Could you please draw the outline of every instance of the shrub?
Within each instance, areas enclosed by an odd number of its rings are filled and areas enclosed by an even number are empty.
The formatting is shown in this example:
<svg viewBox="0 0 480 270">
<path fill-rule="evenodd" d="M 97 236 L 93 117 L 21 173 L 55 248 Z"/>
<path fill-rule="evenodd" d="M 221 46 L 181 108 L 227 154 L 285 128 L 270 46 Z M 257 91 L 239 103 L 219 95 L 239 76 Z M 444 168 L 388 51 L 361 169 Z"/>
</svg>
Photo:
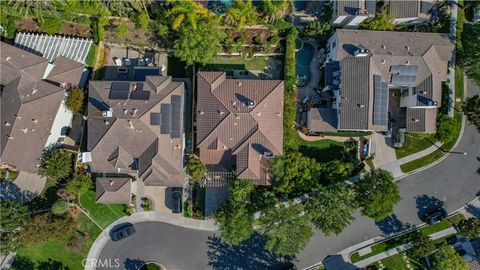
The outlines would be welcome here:
<svg viewBox="0 0 480 270">
<path fill-rule="evenodd" d="M 58 216 L 62 216 L 66 214 L 69 210 L 70 207 L 68 202 L 64 200 L 57 200 L 52 206 L 51 210 L 54 215 Z"/>
<path fill-rule="evenodd" d="M 39 175 L 57 180 L 66 177 L 70 174 L 71 170 L 71 153 L 58 149 L 55 145 L 49 147 L 44 150 L 40 158 L 38 171 Z"/>
<path fill-rule="evenodd" d="M 42 20 L 39 20 L 38 23 L 39 27 L 43 30 L 42 31 L 51 35 L 60 32 L 62 27 L 64 23 L 62 20 L 62 19 L 55 17 L 46 17 Z"/>
<path fill-rule="evenodd" d="M 73 19 L 74 22 L 79 24 L 88 25 L 92 24 L 92 20 L 91 22 L 90 17 L 86 16 L 75 16 Z"/>
<path fill-rule="evenodd" d="M 437 131 L 435 136 L 439 141 L 446 142 L 453 141 L 455 138 L 456 132 L 455 134 L 454 130 L 456 126 L 454 118 L 450 117 L 449 116 L 442 113 L 440 113 L 437 118 Z"/>
<path fill-rule="evenodd" d="M 126 38 L 128 34 L 128 27 L 126 22 L 122 20 L 117 27 L 116 30 L 117 35 L 121 38 Z"/>
<path fill-rule="evenodd" d="M 83 112 L 85 94 L 83 90 L 77 87 L 74 87 L 67 92 L 67 96 L 65 101 L 65 105 L 68 110 L 75 114 L 79 114 Z"/>
<path fill-rule="evenodd" d="M 6 30 L 7 34 L 6 35 L 8 39 L 14 39 L 17 31 L 16 26 L 17 18 L 12 16 L 8 16 L 8 22 Z"/>
<path fill-rule="evenodd" d="M 296 73 L 295 50 L 295 42 L 298 37 L 298 30 L 292 25 L 286 36 L 286 47 L 284 65 L 284 80 L 285 88 L 284 111 L 284 147 L 287 149 L 297 149 L 297 143 L 295 131 L 294 126 L 296 107 Z"/>
<path fill-rule="evenodd" d="M 69 181 L 66 187 L 66 190 L 70 193 L 77 195 L 79 197 L 88 191 L 92 185 L 92 181 L 89 175 L 86 174 L 76 173 L 73 179 Z"/>
<path fill-rule="evenodd" d="M 193 180 L 198 181 L 203 177 L 206 171 L 206 167 L 199 158 L 191 158 L 188 162 L 187 166 L 187 170 L 188 174 L 192 177 Z"/>
<path fill-rule="evenodd" d="M 136 17 L 135 15 L 134 21 L 135 20 L 136 27 L 139 28 L 146 30 L 149 30 L 150 21 L 147 13 L 145 12 L 140 12 L 142 13 L 138 13 Z"/>
</svg>

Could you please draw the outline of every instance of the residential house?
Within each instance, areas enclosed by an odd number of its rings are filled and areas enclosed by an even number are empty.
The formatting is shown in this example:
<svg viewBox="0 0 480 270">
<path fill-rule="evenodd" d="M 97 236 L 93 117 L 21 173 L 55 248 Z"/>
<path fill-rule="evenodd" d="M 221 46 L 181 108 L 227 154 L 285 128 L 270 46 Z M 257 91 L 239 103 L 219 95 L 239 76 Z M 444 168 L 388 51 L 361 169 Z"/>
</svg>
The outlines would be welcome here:
<svg viewBox="0 0 480 270">
<path fill-rule="evenodd" d="M 250 179 L 257 185 L 267 185 L 271 184 L 268 171 L 269 161 L 272 157 L 283 154 L 283 108 L 284 84 L 282 80 L 234 79 L 227 78 L 225 72 L 206 72 L 200 71 L 197 75 L 196 138 L 196 146 L 199 150 L 200 159 L 209 169 L 212 173 L 223 171 L 232 172 L 235 178 Z"/>
<path fill-rule="evenodd" d="M 361 22 L 372 17 L 384 10 L 386 11 L 388 15 L 394 18 L 395 23 L 400 24 L 418 24 L 426 22 L 430 20 L 431 12 L 435 4 L 436 0 L 411 0 L 407 1 L 391 0 L 331 0 L 332 14 L 331 23 L 338 27 L 353 28 L 357 28 Z"/>
<path fill-rule="evenodd" d="M 163 76 L 146 76 L 144 81 L 90 81 L 89 90 L 88 115 L 88 150 L 91 154 L 92 160 L 91 167 L 96 176 L 96 193 L 98 202 L 107 203 L 130 203 L 131 193 L 135 193 L 141 197 L 148 196 L 153 200 L 156 209 L 165 208 L 165 199 L 158 196 L 168 196 L 168 190 L 172 187 L 184 187 L 185 177 L 183 169 L 184 137 L 183 117 L 184 113 L 184 82 L 174 81 L 171 77 Z"/>
<path fill-rule="evenodd" d="M 0 72 L 1 99 L 0 158 L 0 163 L 28 173 L 36 173 L 38 160 L 44 148 L 51 144 L 57 143 L 61 140 L 63 128 L 71 125 L 72 115 L 64 106 L 65 91 L 64 86 L 71 84 L 78 84 L 82 75 L 83 69 L 83 64 L 61 57 L 56 57 L 51 64 L 47 59 L 8 44 L 0 42 Z"/>
<path fill-rule="evenodd" d="M 390 123 L 394 122 L 397 129 L 403 129 L 408 132 L 421 132 L 434 133 L 436 129 L 436 115 L 442 99 L 442 83 L 448 79 L 448 66 L 454 48 L 454 44 L 447 34 L 408 32 L 390 32 L 338 29 L 334 35 L 329 39 L 327 46 L 328 55 L 327 62 L 324 67 L 325 75 L 325 85 L 321 92 L 329 92 L 333 101 L 330 108 L 323 108 L 324 113 L 316 115 L 327 124 L 328 130 L 314 130 L 317 128 L 322 129 L 322 125 L 310 126 L 311 131 L 317 132 L 337 130 L 387 131 Z M 337 117 L 330 117 L 333 113 Z"/>
</svg>

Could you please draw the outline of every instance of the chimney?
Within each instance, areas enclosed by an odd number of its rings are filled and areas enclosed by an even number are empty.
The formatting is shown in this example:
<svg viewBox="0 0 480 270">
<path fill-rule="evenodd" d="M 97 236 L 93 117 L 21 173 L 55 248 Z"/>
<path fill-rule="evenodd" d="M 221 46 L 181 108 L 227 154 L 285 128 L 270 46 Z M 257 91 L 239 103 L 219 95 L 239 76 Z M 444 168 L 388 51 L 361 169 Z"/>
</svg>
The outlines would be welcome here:
<svg viewBox="0 0 480 270">
<path fill-rule="evenodd" d="M 366 106 L 363 104 L 357 104 L 359 108 L 364 108 Z"/>
<path fill-rule="evenodd" d="M 5 126 L 10 126 L 10 124 L 7 120 L 5 123 Z"/>
<path fill-rule="evenodd" d="M 134 129 L 134 128 L 133 124 L 131 120 L 127 120 L 128 124 L 130 129 Z"/>
<path fill-rule="evenodd" d="M 137 108 L 133 108 L 132 115 L 135 116 L 138 111 L 138 109 Z"/>
<path fill-rule="evenodd" d="M 123 109 L 124 116 L 125 115 L 129 112 L 128 111 L 127 109 Z"/>
<path fill-rule="evenodd" d="M 412 121 L 415 122 L 419 122 L 419 119 L 415 118 L 412 118 Z"/>
<path fill-rule="evenodd" d="M 218 110 L 218 114 L 220 115 L 224 115 L 224 112 L 220 110 Z"/>
<path fill-rule="evenodd" d="M 38 124 L 38 119 L 32 119 L 32 121 L 34 124 Z"/>
<path fill-rule="evenodd" d="M 200 115 L 204 115 L 206 113 L 204 111 L 200 110 L 199 113 Z"/>
<path fill-rule="evenodd" d="M 113 186 L 114 182 L 114 180 L 110 180 L 109 182 L 110 186 Z"/>
<path fill-rule="evenodd" d="M 25 129 L 21 129 L 22 132 L 26 134 L 28 130 L 28 128 L 23 128 Z"/>
<path fill-rule="evenodd" d="M 382 44 L 381 47 L 384 51 L 386 48 L 386 46 Z"/>
</svg>

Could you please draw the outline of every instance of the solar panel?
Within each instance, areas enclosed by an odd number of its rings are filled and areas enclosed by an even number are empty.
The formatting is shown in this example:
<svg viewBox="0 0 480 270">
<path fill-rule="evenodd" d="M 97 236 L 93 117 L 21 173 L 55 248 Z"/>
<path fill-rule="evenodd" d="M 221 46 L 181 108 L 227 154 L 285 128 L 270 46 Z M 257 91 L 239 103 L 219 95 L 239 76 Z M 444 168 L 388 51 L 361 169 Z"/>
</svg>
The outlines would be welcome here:
<svg viewBox="0 0 480 270">
<path fill-rule="evenodd" d="M 130 83 L 128 82 L 112 82 L 111 85 L 111 87 L 109 95 L 109 99 L 120 99 L 124 100 L 128 99 L 129 93 Z"/>
<path fill-rule="evenodd" d="M 160 111 L 161 109 L 161 118 L 160 133 L 163 134 L 170 134 L 171 130 L 171 105 L 169 104 L 161 104 Z"/>
<path fill-rule="evenodd" d="M 395 66 L 391 66 L 390 71 L 391 75 L 392 73 L 391 80 L 391 84 L 396 85 L 408 86 L 412 86 L 415 85 L 416 80 L 418 71 L 418 66 L 416 65 L 397 65 Z"/>
<path fill-rule="evenodd" d="M 180 138 L 181 132 L 181 103 L 182 99 L 181 96 L 177 95 L 172 95 L 171 100 L 171 129 L 171 137 L 174 138 Z"/>
<path fill-rule="evenodd" d="M 374 97 L 373 120 L 373 125 L 387 125 L 388 121 L 388 97 L 389 99 L 388 93 L 389 91 L 387 83 L 382 81 L 380 75 L 374 75 Z"/>
<path fill-rule="evenodd" d="M 161 113 L 150 113 L 150 125 L 160 125 L 161 123 Z"/>
</svg>

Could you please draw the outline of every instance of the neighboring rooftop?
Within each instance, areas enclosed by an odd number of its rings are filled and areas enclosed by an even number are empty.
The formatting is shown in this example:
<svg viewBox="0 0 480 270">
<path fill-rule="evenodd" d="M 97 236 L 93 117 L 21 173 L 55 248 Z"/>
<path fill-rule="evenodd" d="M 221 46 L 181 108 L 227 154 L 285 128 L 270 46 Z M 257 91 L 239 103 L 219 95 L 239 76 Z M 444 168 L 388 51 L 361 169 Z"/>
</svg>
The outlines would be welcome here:
<svg viewBox="0 0 480 270">
<path fill-rule="evenodd" d="M 125 177 L 96 177 L 96 201 L 103 203 L 114 203 L 129 204 L 131 201 L 131 178 L 127 176 Z"/>
<path fill-rule="evenodd" d="M 1 162 L 15 167 L 20 170 L 32 173 L 36 172 L 38 159 L 47 142 L 53 123 L 65 94 L 65 90 L 57 86 L 75 82 L 79 79 L 83 70 L 83 65 L 70 60 L 56 59 L 53 64 L 49 64 L 47 59 L 2 42 L 0 43 L 1 73 L 0 79 L 1 89 L 1 101 L 0 158 Z"/>
<path fill-rule="evenodd" d="M 197 73 L 197 101 L 196 116 L 197 124 L 196 147 L 200 149 L 200 158 L 206 165 L 218 165 L 225 168 L 231 168 L 236 167 L 235 173 L 238 178 L 251 179 L 257 184 L 264 185 L 269 184 L 268 167 L 268 160 L 275 155 L 283 154 L 283 107 L 284 85 L 282 80 L 249 80 L 227 79 L 225 72 L 201 72 Z"/>
<path fill-rule="evenodd" d="M 171 77 L 161 76 L 147 76 L 145 82 L 109 81 L 90 81 L 88 112 L 88 149 L 92 155 L 92 170 L 97 173 L 118 173 L 136 175 L 147 185 L 156 185 L 172 187 L 183 186 L 184 181 L 183 166 L 183 152 L 184 130 L 183 126 L 184 104 L 184 83 L 173 81 Z"/>
</svg>

